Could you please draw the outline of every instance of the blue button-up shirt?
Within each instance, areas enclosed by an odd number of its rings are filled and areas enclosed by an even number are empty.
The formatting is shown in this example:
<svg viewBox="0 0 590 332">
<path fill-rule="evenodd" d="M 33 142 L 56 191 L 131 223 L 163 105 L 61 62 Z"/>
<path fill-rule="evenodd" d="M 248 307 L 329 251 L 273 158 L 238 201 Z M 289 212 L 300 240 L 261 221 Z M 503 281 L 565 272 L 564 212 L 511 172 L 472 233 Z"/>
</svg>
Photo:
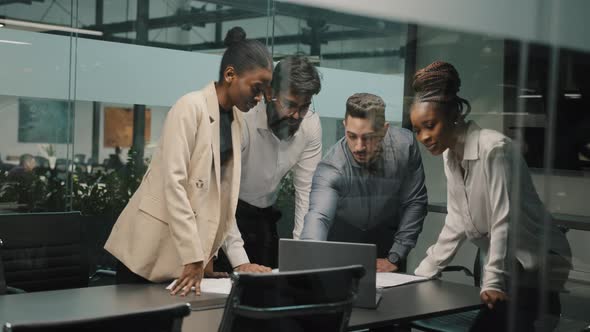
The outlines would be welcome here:
<svg viewBox="0 0 590 332">
<path fill-rule="evenodd" d="M 384 256 L 405 259 L 409 252 L 415 245 L 427 212 L 427 192 L 424 182 L 425 178 L 419 149 L 412 133 L 405 129 L 390 127 L 382 142 L 382 152 L 369 167 L 357 163 L 348 147 L 344 137 L 329 150 L 318 166 L 313 178 L 309 210 L 305 217 L 301 239 L 326 240 L 373 243 L 377 244 L 379 258 Z"/>
</svg>

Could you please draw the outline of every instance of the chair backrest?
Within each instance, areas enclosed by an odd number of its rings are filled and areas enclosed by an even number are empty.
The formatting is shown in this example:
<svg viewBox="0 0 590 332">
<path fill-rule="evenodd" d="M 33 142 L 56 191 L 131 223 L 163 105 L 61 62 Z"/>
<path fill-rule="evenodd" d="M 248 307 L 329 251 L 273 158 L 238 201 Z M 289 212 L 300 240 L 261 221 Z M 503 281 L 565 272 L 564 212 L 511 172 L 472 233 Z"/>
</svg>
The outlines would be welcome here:
<svg viewBox="0 0 590 332">
<path fill-rule="evenodd" d="M 74 157 L 74 162 L 76 163 L 80 163 L 84 164 L 85 163 L 86 155 L 84 154 L 75 154 Z"/>
<path fill-rule="evenodd" d="M 6 294 L 7 289 L 6 287 L 6 283 L 2 258 L 0 255 L 0 295 L 2 295 Z M 0 250 L 3 244 L 1 238 L 0 241 Z"/>
<path fill-rule="evenodd" d="M 8 214 L 0 215 L 0 237 L 3 243 L 0 253 L 3 262 L 6 282 L 8 286 L 19 288 L 29 292 L 37 291 L 84 287 L 88 286 L 88 264 L 87 251 L 82 242 L 81 216 L 79 212 L 63 213 Z"/>
<path fill-rule="evenodd" d="M 189 304 L 177 304 L 173 305 L 144 311 L 113 316 L 92 318 L 70 321 L 58 321 L 30 323 L 4 323 L 3 332 L 72 332 L 76 331 L 95 332 L 110 331 L 108 332 L 127 331 L 158 332 L 180 332 L 182 324 L 183 318 L 190 314 L 190 308 Z"/>
<path fill-rule="evenodd" d="M 478 247 L 475 257 L 473 267 L 473 272 L 466 267 L 458 265 L 450 265 L 445 267 L 442 272 L 463 272 L 469 277 L 473 277 L 474 287 L 481 287 L 482 269 L 482 260 L 485 259 L 480 249 Z"/>
<path fill-rule="evenodd" d="M 353 303 L 357 295 L 359 279 L 364 275 L 365 271 L 361 265 L 353 265 L 344 267 L 276 273 L 256 274 L 232 274 L 233 284 L 231 292 L 227 301 L 219 332 L 238 331 L 344 331 L 348 324 Z"/>
<path fill-rule="evenodd" d="M 49 161 L 47 158 L 40 156 L 35 156 L 34 158 L 36 162 L 36 166 L 39 168 L 49 168 L 50 166 Z"/>
<path fill-rule="evenodd" d="M 61 172 L 65 172 L 67 170 L 68 166 L 68 160 L 64 158 L 58 158 L 57 160 L 56 158 L 55 169 L 56 170 Z"/>
</svg>

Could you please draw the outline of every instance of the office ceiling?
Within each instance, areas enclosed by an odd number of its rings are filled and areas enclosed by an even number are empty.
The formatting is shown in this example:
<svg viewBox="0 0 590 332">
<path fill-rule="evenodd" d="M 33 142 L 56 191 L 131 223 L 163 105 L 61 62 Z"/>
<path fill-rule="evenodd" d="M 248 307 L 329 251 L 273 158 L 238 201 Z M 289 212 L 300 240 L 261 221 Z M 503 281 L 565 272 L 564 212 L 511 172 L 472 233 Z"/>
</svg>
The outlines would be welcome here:
<svg viewBox="0 0 590 332">
<path fill-rule="evenodd" d="M 328 42 L 365 39 L 393 36 L 399 36 L 405 29 L 402 24 L 336 12 L 331 10 L 313 8 L 299 5 L 275 2 L 271 9 L 267 0 L 207 0 L 199 2 L 213 5 L 191 6 L 185 9 L 178 9 L 173 14 L 160 17 L 149 17 L 146 25 L 148 30 L 154 30 L 178 27 L 187 31 L 195 27 L 203 27 L 209 24 L 217 24 L 219 28 L 212 40 L 186 44 L 148 40 L 142 44 L 149 46 L 190 51 L 198 51 L 224 49 L 220 28 L 222 23 L 261 18 L 274 11 L 275 15 L 296 18 L 304 21 L 305 25 L 296 32 L 272 36 L 272 45 L 288 45 L 295 44 L 310 45 L 310 55 L 319 55 L 319 49 Z M 138 23 L 135 19 L 116 22 L 104 23 L 104 1 L 96 0 L 96 16 L 94 24 L 84 25 L 79 28 L 102 32 L 103 36 L 90 36 L 80 35 L 80 37 L 127 43 L 136 43 L 135 38 L 126 37 L 124 33 L 137 32 Z M 322 54 L 325 59 L 345 59 L 375 57 L 403 56 L 403 49 L 380 49 L 373 50 L 360 50 Z M 49 3 L 55 0 L 0 0 L 0 6 L 19 3 L 20 4 Z M 58 31 L 45 31 L 49 33 L 64 34 Z M 261 41 L 268 41 L 265 36 Z M 134 0 L 140 6 L 140 1 Z"/>
</svg>

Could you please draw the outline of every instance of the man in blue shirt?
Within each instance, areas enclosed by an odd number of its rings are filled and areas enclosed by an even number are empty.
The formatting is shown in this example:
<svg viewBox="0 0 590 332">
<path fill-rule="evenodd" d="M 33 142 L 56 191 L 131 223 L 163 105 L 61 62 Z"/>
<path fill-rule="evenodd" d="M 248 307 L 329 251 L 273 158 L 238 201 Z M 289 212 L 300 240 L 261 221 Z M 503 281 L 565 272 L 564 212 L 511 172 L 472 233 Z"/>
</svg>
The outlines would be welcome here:
<svg viewBox="0 0 590 332">
<path fill-rule="evenodd" d="M 376 244 L 378 253 L 377 272 L 391 272 L 400 270 L 409 252 L 415 245 L 427 212 L 427 194 L 424 182 L 424 173 L 419 150 L 413 134 L 408 130 L 389 126 L 385 119 L 385 105 L 382 99 L 376 95 L 365 93 L 358 93 L 347 99 L 344 125 L 346 134 L 327 153 L 319 164 L 313 178 L 309 210 L 305 217 L 301 239 L 338 241 Z"/>
</svg>

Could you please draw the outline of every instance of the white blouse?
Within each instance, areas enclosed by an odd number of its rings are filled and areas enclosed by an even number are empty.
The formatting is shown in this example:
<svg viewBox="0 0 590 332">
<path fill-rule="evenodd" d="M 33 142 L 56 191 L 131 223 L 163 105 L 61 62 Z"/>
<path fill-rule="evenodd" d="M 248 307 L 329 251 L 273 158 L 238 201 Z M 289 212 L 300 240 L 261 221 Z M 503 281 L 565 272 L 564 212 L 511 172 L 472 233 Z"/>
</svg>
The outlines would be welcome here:
<svg viewBox="0 0 590 332">
<path fill-rule="evenodd" d="M 455 152 L 448 150 L 444 152 L 444 164 L 447 181 L 447 214 L 444 226 L 436 243 L 427 250 L 427 257 L 423 260 L 415 271 L 416 276 L 436 277 L 451 261 L 464 240 L 469 239 L 486 254 L 482 283 L 482 291 L 491 290 L 506 292 L 508 286 L 506 278 L 509 268 L 508 236 L 509 232 L 508 225 L 517 226 L 510 234 L 517 234 L 514 255 L 526 272 L 540 270 L 541 258 L 539 254 L 543 245 L 543 221 L 547 212 L 536 191 L 526 164 L 522 157 L 509 138 L 496 131 L 481 128 L 470 121 L 466 132 L 463 159 L 459 162 L 465 173 L 463 175 Z M 566 237 L 555 225 L 551 225 L 549 251 L 562 257 L 566 270 L 571 269 L 571 251 Z"/>
</svg>

